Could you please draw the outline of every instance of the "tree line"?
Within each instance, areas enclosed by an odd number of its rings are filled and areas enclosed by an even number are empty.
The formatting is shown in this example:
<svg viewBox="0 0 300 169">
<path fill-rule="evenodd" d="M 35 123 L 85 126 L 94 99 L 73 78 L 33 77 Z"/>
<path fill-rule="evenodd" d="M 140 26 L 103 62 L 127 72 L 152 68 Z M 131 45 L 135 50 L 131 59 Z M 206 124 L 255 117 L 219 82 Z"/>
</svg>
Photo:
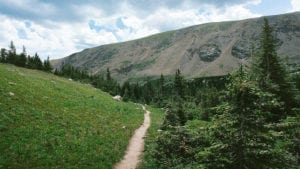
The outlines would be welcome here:
<svg viewBox="0 0 300 169">
<path fill-rule="evenodd" d="M 92 85 L 96 88 L 98 88 L 102 90 L 103 91 L 107 92 L 112 95 L 120 95 L 121 91 L 121 89 L 120 85 L 116 80 L 111 77 L 111 73 L 109 68 L 108 67 L 105 74 L 101 73 L 93 75 L 90 75 L 86 70 L 82 70 L 78 68 L 76 68 L 69 64 L 62 64 L 61 68 L 59 69 L 55 69 L 53 73 L 56 75 L 69 78 L 86 83 L 88 83 Z"/>
<path fill-rule="evenodd" d="M 185 80 L 181 74 L 180 69 L 176 71 L 175 79 L 173 81 L 173 77 L 165 77 L 162 73 L 159 79 L 152 79 L 148 77 L 140 82 L 134 82 L 126 81 L 121 86 L 111 75 L 110 69 L 107 68 L 106 72 L 93 75 L 89 74 L 86 70 L 79 69 L 69 64 L 64 64 L 58 69 L 53 70 L 53 68 L 48 57 L 46 61 L 42 61 L 37 53 L 33 56 L 28 55 L 24 46 L 22 52 L 18 54 L 12 40 L 8 49 L 2 48 L 0 54 L 0 62 L 3 63 L 14 64 L 14 65 L 31 69 L 36 69 L 51 72 L 56 75 L 91 84 L 95 87 L 100 89 L 113 95 L 118 95 L 122 96 L 124 101 L 130 101 L 155 105 L 161 107 L 166 106 L 168 102 L 173 102 L 175 96 L 178 94 L 191 100 L 195 98 L 204 102 L 204 96 L 200 100 L 201 94 L 197 93 L 193 91 L 199 91 L 209 87 L 224 88 L 225 86 L 226 76 L 212 77 L 203 77 L 190 80 Z M 180 93 L 176 93 L 178 89 Z"/>
<path fill-rule="evenodd" d="M 161 129 L 154 143 L 154 148 L 148 150 L 152 159 L 143 167 L 148 168 L 188 168 L 241 169 L 298 168 L 300 164 L 300 125 L 299 92 L 292 81 L 292 79 L 285 66 L 280 59 L 276 52 L 275 40 L 270 26 L 266 18 L 262 30 L 260 47 L 251 60 L 250 66 L 245 65 L 241 65 L 239 69 L 228 76 L 228 80 L 224 88 L 220 90 L 214 87 L 210 87 L 200 91 L 206 99 L 200 98 L 199 104 L 188 99 L 182 88 L 182 78 L 179 77 L 180 72 L 176 71 L 175 86 L 177 92 L 174 103 L 166 105 L 166 114 Z"/>
<path fill-rule="evenodd" d="M 37 53 L 33 56 L 31 56 L 27 54 L 25 46 L 23 46 L 23 48 L 22 52 L 18 54 L 16 50 L 16 48 L 12 40 L 9 46 L 9 49 L 1 48 L 0 55 L 0 63 L 4 63 L 13 64 L 20 67 L 23 67 L 31 69 L 36 69 L 50 72 L 53 69 L 50 63 L 49 56 L 46 61 L 42 61 Z"/>
</svg>

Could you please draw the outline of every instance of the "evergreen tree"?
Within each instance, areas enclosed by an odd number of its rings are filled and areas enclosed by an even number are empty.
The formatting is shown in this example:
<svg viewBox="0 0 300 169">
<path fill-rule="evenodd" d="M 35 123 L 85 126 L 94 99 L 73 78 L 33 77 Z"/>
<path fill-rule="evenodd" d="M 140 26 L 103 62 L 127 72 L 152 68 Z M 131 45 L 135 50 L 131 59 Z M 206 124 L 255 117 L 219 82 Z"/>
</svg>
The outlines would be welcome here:
<svg viewBox="0 0 300 169">
<path fill-rule="evenodd" d="M 177 126 L 181 125 L 179 123 L 179 118 L 177 114 L 177 111 L 174 105 L 172 104 L 168 104 L 167 107 L 166 113 L 164 118 L 163 123 L 161 127 L 162 130 L 166 130 L 176 126 Z"/>
<path fill-rule="evenodd" d="M 7 58 L 7 62 L 13 64 L 15 64 L 16 58 L 16 48 L 12 40 L 9 47 L 9 50 Z"/>
<path fill-rule="evenodd" d="M 53 68 L 51 65 L 50 60 L 48 55 L 47 60 L 44 61 L 43 66 L 45 71 L 49 71 L 50 72 Z M 82 78 L 84 78 L 83 76 Z"/>
<path fill-rule="evenodd" d="M 61 73 L 57 68 L 54 70 L 54 74 L 57 75 L 61 75 Z"/>
<path fill-rule="evenodd" d="M 272 34 L 272 30 L 269 24 L 267 19 L 265 17 L 264 21 L 264 25 L 262 29 L 262 35 L 259 53 L 256 54 L 252 63 L 252 76 L 257 83 L 258 83 L 260 88 L 265 91 L 270 92 L 280 97 L 280 101 L 284 101 L 284 107 L 285 111 L 280 114 L 274 114 L 274 118 L 279 120 L 281 118 L 285 118 L 286 114 L 290 113 L 292 108 L 295 104 L 293 93 L 291 89 L 294 87 L 290 84 L 287 79 L 287 72 L 276 52 L 275 39 Z"/>
<path fill-rule="evenodd" d="M 177 115 L 179 120 L 179 124 L 182 126 L 184 126 L 187 120 L 187 118 L 184 111 L 183 104 L 182 106 L 183 102 L 182 104 L 183 101 L 179 101 L 178 104 L 177 111 Z"/>
<path fill-rule="evenodd" d="M 31 69 L 35 69 L 34 58 L 29 55 L 27 57 L 27 66 L 26 64 L 27 68 Z"/>
<path fill-rule="evenodd" d="M 106 76 L 106 80 L 109 81 L 111 81 L 112 80 L 109 68 L 107 68 Z"/>
<path fill-rule="evenodd" d="M 140 100 L 141 94 L 141 90 L 138 82 L 134 85 L 133 90 L 133 92 L 135 100 L 138 101 Z"/>
<path fill-rule="evenodd" d="M 164 82 L 165 80 L 163 74 L 161 74 L 159 81 L 159 96 L 161 100 L 164 96 Z"/>
<path fill-rule="evenodd" d="M 118 82 L 115 89 L 115 93 L 118 95 L 122 94 L 121 93 L 121 87 L 119 83 Z"/>
<path fill-rule="evenodd" d="M 154 96 L 154 89 L 152 84 L 149 78 L 147 76 L 147 81 L 145 85 L 144 98 L 145 103 L 147 104 L 151 103 Z"/>
<path fill-rule="evenodd" d="M 228 102 L 221 105 L 216 108 L 216 115 L 212 121 L 212 126 L 210 127 L 211 139 L 211 145 L 202 149 L 198 154 L 198 159 L 205 168 L 229 168 L 233 169 L 280 168 L 295 168 L 296 160 L 287 149 L 287 145 L 282 143 L 287 136 L 286 132 L 275 127 L 279 125 L 279 123 L 268 122 L 270 111 L 275 109 L 280 112 L 282 105 L 274 94 L 268 92 L 262 91 L 256 83 L 251 82 L 242 69 L 237 74 L 232 76 L 232 79 L 227 88 L 227 98 Z M 290 143 L 290 140 L 285 143 Z"/>
<path fill-rule="evenodd" d="M 43 64 L 38 54 L 36 53 L 35 52 L 35 57 L 34 55 L 32 62 L 33 60 L 33 69 L 43 70 Z"/>
<path fill-rule="evenodd" d="M 5 48 L 1 48 L 0 55 L 0 62 L 5 63 L 7 62 L 7 52 Z"/>
<path fill-rule="evenodd" d="M 128 101 L 131 97 L 131 90 L 129 81 L 128 81 L 124 82 L 124 83 L 121 89 L 121 96 L 122 96 L 124 101 Z"/>
<path fill-rule="evenodd" d="M 184 98 L 184 82 L 183 78 L 179 69 L 176 70 L 174 85 L 176 93 L 176 95 L 182 98 Z"/>
<path fill-rule="evenodd" d="M 14 63 L 18 66 L 25 67 L 27 62 L 27 59 L 26 55 L 27 55 L 25 46 L 23 46 L 23 49 L 21 54 L 20 55 L 16 55 L 16 63 Z"/>
</svg>

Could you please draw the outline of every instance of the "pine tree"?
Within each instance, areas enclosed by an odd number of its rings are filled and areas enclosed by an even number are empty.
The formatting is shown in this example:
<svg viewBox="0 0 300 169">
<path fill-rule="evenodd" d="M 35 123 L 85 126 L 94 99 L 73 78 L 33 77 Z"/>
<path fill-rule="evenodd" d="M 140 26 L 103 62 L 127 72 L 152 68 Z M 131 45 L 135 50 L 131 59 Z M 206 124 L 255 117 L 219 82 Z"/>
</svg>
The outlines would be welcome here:
<svg viewBox="0 0 300 169">
<path fill-rule="evenodd" d="M 272 34 L 272 30 L 269 24 L 267 19 L 265 17 L 264 21 L 264 25 L 262 29 L 262 36 L 260 44 L 260 49 L 254 58 L 251 66 L 252 70 L 252 76 L 254 80 L 258 83 L 260 88 L 265 91 L 270 92 L 280 97 L 280 101 L 282 101 L 285 103 L 284 107 L 285 111 L 280 114 L 274 114 L 274 119 L 279 119 L 284 118 L 287 114 L 291 112 L 291 110 L 295 104 L 294 97 L 291 89 L 294 87 L 290 84 L 287 79 L 287 72 L 276 52 L 275 39 Z"/>
<path fill-rule="evenodd" d="M 106 80 L 109 81 L 111 81 L 112 80 L 109 68 L 107 68 L 106 76 Z"/>
<path fill-rule="evenodd" d="M 47 60 L 44 61 L 43 66 L 45 71 L 49 71 L 50 72 L 53 68 L 51 65 L 50 60 L 48 55 Z"/>
<path fill-rule="evenodd" d="M 163 99 L 164 95 L 164 91 L 165 93 L 164 88 L 164 82 L 165 80 L 163 74 L 161 74 L 159 81 L 159 94 L 158 94 L 160 99 Z"/>
<path fill-rule="evenodd" d="M 128 101 L 131 97 L 131 90 L 129 81 L 128 81 L 124 82 L 124 83 L 121 89 L 121 96 L 122 96 L 124 101 Z"/>
<path fill-rule="evenodd" d="M 7 62 L 7 52 L 5 48 L 1 48 L 0 55 L 1 55 L 0 60 L 0 62 L 5 63 Z"/>
<path fill-rule="evenodd" d="M 168 106 L 167 104 L 167 108 L 166 113 L 164 118 L 163 123 L 161 126 L 162 131 L 163 130 L 166 130 L 173 127 L 178 126 L 180 125 L 179 121 L 180 121 L 178 116 L 177 114 L 177 110 L 173 104 L 169 104 Z"/>
<path fill-rule="evenodd" d="M 181 73 L 179 69 L 176 70 L 174 85 L 176 93 L 176 95 L 180 97 L 180 98 L 184 98 L 184 81 L 182 75 L 181 77 Z"/>
<path fill-rule="evenodd" d="M 186 117 L 182 103 L 182 101 L 180 101 L 179 103 L 178 101 L 177 114 L 179 120 L 179 124 L 182 126 L 184 126 L 187 120 L 187 117 Z"/>
<path fill-rule="evenodd" d="M 35 69 L 34 58 L 29 55 L 27 57 L 27 63 L 26 67 L 30 69 Z"/>
<path fill-rule="evenodd" d="M 13 64 L 15 64 L 16 58 L 16 48 L 12 40 L 9 47 L 9 50 L 7 58 L 7 62 Z"/>
<path fill-rule="evenodd" d="M 43 70 L 44 68 L 43 69 L 43 64 L 38 54 L 36 52 L 34 58 L 33 56 L 33 60 L 34 68 L 33 69 Z"/>
<path fill-rule="evenodd" d="M 18 66 L 25 67 L 27 62 L 27 59 L 26 55 L 27 55 L 25 46 L 23 46 L 23 49 L 21 54 L 20 55 L 16 55 L 16 63 L 14 63 Z"/>
<path fill-rule="evenodd" d="M 198 160 L 207 168 L 217 168 L 245 169 L 268 168 L 295 168 L 296 160 L 287 149 L 287 145 L 282 143 L 287 136 L 286 132 L 275 127 L 280 124 L 278 123 L 269 122 L 270 111 L 275 109 L 280 112 L 282 105 L 274 94 L 261 90 L 257 84 L 249 80 L 248 76 L 241 68 L 239 72 L 231 77 L 231 81 L 227 87 L 227 102 L 217 107 L 216 115 L 212 121 L 212 125 L 209 130 L 211 134 L 211 145 L 202 149 L 198 154 Z M 291 141 L 287 141 L 288 145 Z"/>
<path fill-rule="evenodd" d="M 134 85 L 133 90 L 133 92 L 135 100 L 138 101 L 139 101 L 139 100 L 141 96 L 141 92 L 140 89 L 141 91 L 140 86 L 138 82 Z"/>
</svg>

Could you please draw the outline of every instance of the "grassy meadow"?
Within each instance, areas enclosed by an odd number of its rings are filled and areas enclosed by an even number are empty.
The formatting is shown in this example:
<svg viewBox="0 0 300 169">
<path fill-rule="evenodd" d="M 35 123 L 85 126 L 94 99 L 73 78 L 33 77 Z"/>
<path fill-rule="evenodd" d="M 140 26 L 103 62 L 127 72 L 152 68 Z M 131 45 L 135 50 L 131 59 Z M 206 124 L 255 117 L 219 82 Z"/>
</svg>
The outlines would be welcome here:
<svg viewBox="0 0 300 169">
<path fill-rule="evenodd" d="M 122 158 L 129 140 L 135 129 L 139 127 L 143 121 L 143 114 L 141 106 L 131 103 L 119 102 L 112 99 L 110 95 L 92 87 L 90 85 L 78 83 L 68 79 L 58 77 L 49 73 L 21 68 L 10 65 L 0 64 L 0 168 L 106 168 L 111 168 L 113 164 Z"/>
</svg>

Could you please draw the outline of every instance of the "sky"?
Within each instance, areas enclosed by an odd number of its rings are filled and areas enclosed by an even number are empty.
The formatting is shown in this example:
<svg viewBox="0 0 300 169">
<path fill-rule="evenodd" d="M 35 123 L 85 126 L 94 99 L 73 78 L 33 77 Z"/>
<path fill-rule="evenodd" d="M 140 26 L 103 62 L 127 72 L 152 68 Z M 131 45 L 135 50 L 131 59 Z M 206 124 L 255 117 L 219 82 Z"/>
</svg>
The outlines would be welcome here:
<svg viewBox="0 0 300 169">
<path fill-rule="evenodd" d="M 157 33 L 186 27 L 203 23 L 245 19 L 267 15 L 272 15 L 300 11 L 300 0 L 0 0 L 0 48 L 7 48 L 12 40 L 17 48 L 17 52 L 21 52 L 23 44 L 25 46 L 28 54 L 32 55 L 37 52 L 43 60 L 49 56 L 52 59 L 61 58 L 84 49 L 110 43 L 122 42 L 147 36 Z"/>
</svg>

